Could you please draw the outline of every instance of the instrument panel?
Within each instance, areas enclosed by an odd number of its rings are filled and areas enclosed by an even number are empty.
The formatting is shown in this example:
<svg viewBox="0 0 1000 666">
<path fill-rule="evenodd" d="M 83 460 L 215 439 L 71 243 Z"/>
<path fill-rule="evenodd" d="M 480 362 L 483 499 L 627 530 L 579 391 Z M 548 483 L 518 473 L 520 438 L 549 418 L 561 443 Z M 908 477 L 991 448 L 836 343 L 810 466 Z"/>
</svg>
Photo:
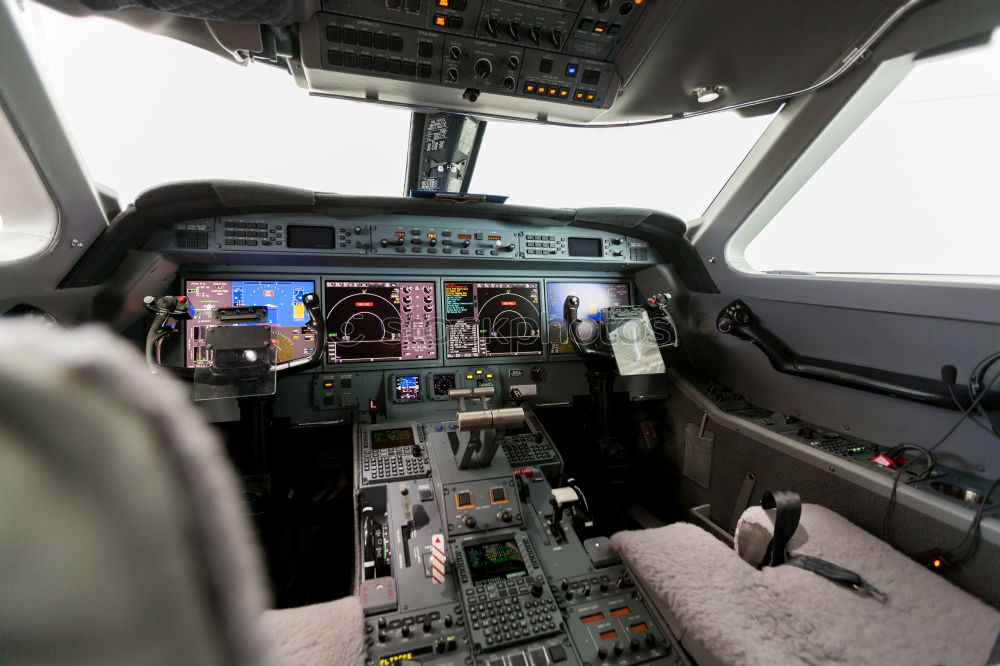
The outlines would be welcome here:
<svg viewBox="0 0 1000 666">
<path fill-rule="evenodd" d="M 647 241 L 617 233 L 580 228 L 548 227 L 534 229 L 520 225 L 484 220 L 414 218 L 409 225 L 395 217 L 361 224 L 309 217 L 252 215 L 223 217 L 175 224 L 171 230 L 160 230 L 153 239 L 153 245 L 168 251 L 198 256 L 208 253 L 232 262 L 231 255 L 245 257 L 251 261 L 270 260 L 274 257 L 299 257 L 308 260 L 324 257 L 381 259 L 390 260 L 396 265 L 407 264 L 418 265 L 429 260 L 455 265 L 472 262 L 477 265 L 531 262 L 606 264 L 626 266 L 656 263 L 657 257 Z"/>
<path fill-rule="evenodd" d="M 267 324 L 271 325 L 273 341 L 277 348 L 277 362 L 282 363 L 311 356 L 319 343 L 313 330 L 306 327 L 310 317 L 302 297 L 315 291 L 315 282 L 310 280 L 271 280 L 250 279 L 246 280 L 186 280 L 183 290 L 197 315 L 186 323 L 185 368 L 204 367 L 211 364 L 212 353 L 206 344 L 205 332 L 212 323 L 212 312 L 220 308 L 252 306 L 263 306 L 267 308 Z"/>
<path fill-rule="evenodd" d="M 542 354 L 540 282 L 444 282 L 444 290 L 447 357 L 451 359 L 468 358 L 486 358 L 510 356 L 538 356 Z"/>
<path fill-rule="evenodd" d="M 240 275 L 211 278 L 189 277 L 182 282 L 197 316 L 186 324 L 184 357 L 186 367 L 200 367 L 210 363 L 210 352 L 206 349 L 205 334 L 213 309 L 238 306 L 266 306 L 281 361 L 310 357 L 323 344 L 325 366 L 330 370 L 361 364 L 377 368 L 459 366 L 479 361 L 517 363 L 574 359 L 562 321 L 562 302 L 569 293 L 581 297 L 580 319 L 587 323 L 600 321 L 602 307 L 633 304 L 631 284 L 624 280 L 584 280 L 508 279 L 502 280 L 393 278 L 349 280 L 330 276 L 296 276 L 268 279 Z M 458 378 L 450 372 L 431 376 L 413 371 L 407 387 L 399 386 L 396 402 L 444 400 Z M 319 293 L 326 326 L 326 340 L 316 340 L 315 332 L 303 325 L 309 320 L 301 298 L 309 292 Z"/>
<path fill-rule="evenodd" d="M 435 282 L 358 281 L 343 281 L 327 280 L 324 290 L 327 337 L 327 362 L 331 364 L 357 362 L 431 360 L 438 358 L 435 334 L 436 306 Z"/>
</svg>

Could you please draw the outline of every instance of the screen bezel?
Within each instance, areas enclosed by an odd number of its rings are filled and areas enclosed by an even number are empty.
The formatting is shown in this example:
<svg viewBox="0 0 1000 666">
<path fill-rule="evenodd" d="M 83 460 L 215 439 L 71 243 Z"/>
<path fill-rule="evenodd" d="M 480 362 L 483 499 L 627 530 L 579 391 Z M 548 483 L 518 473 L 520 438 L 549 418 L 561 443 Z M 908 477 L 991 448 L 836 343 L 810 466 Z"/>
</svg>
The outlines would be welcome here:
<svg viewBox="0 0 1000 666">
<path fill-rule="evenodd" d="M 545 347 L 546 355 L 550 361 L 561 360 L 568 358 L 578 358 L 575 353 L 571 351 L 565 352 L 555 352 L 551 351 L 551 342 L 548 337 L 549 330 L 548 301 L 548 290 L 549 284 L 599 284 L 604 285 L 619 284 L 623 284 L 627 287 L 628 293 L 628 301 L 627 305 L 636 305 L 633 285 L 630 281 L 622 280 L 580 279 L 545 279 L 545 297 L 546 317 L 545 334 L 546 340 Z M 558 306 L 557 314 L 561 320 L 562 312 L 562 305 Z"/>
<path fill-rule="evenodd" d="M 442 357 L 441 327 L 438 323 L 441 302 L 438 296 L 441 289 L 441 280 L 437 278 L 414 276 L 380 278 L 366 275 L 342 276 L 323 275 L 321 283 L 321 310 L 325 325 L 328 310 L 326 282 L 392 283 L 396 285 L 425 283 L 433 285 L 435 291 L 434 304 L 434 357 L 422 359 L 398 359 L 394 358 L 370 360 L 366 358 L 335 361 L 331 361 L 324 339 L 323 364 L 326 369 L 332 371 L 365 364 L 375 369 L 399 367 L 403 363 L 403 367 L 414 368 L 440 366 Z"/>
<path fill-rule="evenodd" d="M 440 291 L 441 295 L 440 309 L 442 313 L 440 342 L 444 360 L 452 365 L 488 365 L 497 362 L 531 363 L 547 360 L 547 314 L 544 296 L 545 292 L 545 278 L 533 278 L 503 277 L 502 279 L 474 278 L 442 278 Z M 541 343 L 541 351 L 536 354 L 505 354 L 481 356 L 455 357 L 448 357 L 448 320 L 445 312 L 444 287 L 448 283 L 467 283 L 473 285 L 492 283 L 523 285 L 529 284 L 538 285 L 539 293 L 539 335 Z"/>
<path fill-rule="evenodd" d="M 417 435 L 413 426 L 396 426 L 371 428 L 368 432 L 368 449 L 371 451 L 389 451 L 403 448 L 407 446 L 412 446 L 418 443 Z M 411 441 L 407 444 L 403 444 L 389 447 L 375 448 L 374 435 L 378 432 L 386 432 L 388 431 L 410 431 Z"/>
<path fill-rule="evenodd" d="M 315 288 L 321 278 L 312 273 L 302 274 L 281 274 L 277 275 L 257 274 L 248 275 L 244 274 L 219 273 L 221 274 L 198 274 L 184 275 L 179 277 L 181 293 L 187 297 L 188 283 L 192 281 L 226 281 L 230 282 L 237 281 L 248 281 L 255 280 L 271 282 L 313 282 L 313 291 L 308 293 L 315 293 L 321 297 Z M 191 371 L 195 370 L 197 366 L 187 366 L 189 348 L 188 327 L 192 325 L 193 320 L 184 321 L 183 334 L 183 342 L 180 346 L 181 350 L 180 369 Z"/>
<path fill-rule="evenodd" d="M 532 569 L 531 564 L 516 534 L 505 534 L 499 536 L 470 540 L 461 542 L 461 553 L 468 571 L 470 583 L 474 587 L 495 584 L 499 581 L 493 580 L 475 581 L 472 567 L 469 561 L 467 552 L 469 548 L 477 548 L 503 542 L 512 542 L 518 553 L 524 570 L 524 575 L 513 578 L 507 578 L 502 580 L 532 580 Z"/>
</svg>

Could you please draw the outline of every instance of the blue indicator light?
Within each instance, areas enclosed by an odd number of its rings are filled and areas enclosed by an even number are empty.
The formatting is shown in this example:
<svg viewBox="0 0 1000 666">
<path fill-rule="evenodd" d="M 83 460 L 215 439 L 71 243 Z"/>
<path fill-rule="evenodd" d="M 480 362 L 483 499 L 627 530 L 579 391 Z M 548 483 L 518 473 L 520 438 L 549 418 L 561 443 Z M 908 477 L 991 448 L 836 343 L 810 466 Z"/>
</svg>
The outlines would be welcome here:
<svg viewBox="0 0 1000 666">
<path fill-rule="evenodd" d="M 578 68 L 577 64 L 569 64 L 566 68 L 566 77 L 572 77 L 576 75 Z"/>
<path fill-rule="evenodd" d="M 448 425 L 448 426 L 450 430 L 454 430 L 456 428 L 456 424 L 452 423 Z"/>
<path fill-rule="evenodd" d="M 435 430 L 439 432 L 443 430 L 443 427 L 440 425 L 436 425 L 435 428 Z"/>
</svg>

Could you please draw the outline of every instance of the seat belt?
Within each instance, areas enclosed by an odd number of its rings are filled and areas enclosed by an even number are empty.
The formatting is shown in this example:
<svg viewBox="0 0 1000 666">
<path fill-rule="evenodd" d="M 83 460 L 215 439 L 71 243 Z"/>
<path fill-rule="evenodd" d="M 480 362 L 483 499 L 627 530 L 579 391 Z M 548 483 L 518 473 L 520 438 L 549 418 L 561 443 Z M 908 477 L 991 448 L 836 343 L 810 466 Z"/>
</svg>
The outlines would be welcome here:
<svg viewBox="0 0 1000 666">
<path fill-rule="evenodd" d="M 764 492 L 760 505 L 766 510 L 772 509 L 776 511 L 773 536 L 767 547 L 764 557 L 758 569 L 768 566 L 774 567 L 786 564 L 812 572 L 842 586 L 850 588 L 861 594 L 869 596 L 883 603 L 888 600 L 888 596 L 883 592 L 866 581 L 858 573 L 819 558 L 803 555 L 788 556 L 786 546 L 797 529 L 801 515 L 801 498 L 796 491 L 779 490 Z"/>
</svg>

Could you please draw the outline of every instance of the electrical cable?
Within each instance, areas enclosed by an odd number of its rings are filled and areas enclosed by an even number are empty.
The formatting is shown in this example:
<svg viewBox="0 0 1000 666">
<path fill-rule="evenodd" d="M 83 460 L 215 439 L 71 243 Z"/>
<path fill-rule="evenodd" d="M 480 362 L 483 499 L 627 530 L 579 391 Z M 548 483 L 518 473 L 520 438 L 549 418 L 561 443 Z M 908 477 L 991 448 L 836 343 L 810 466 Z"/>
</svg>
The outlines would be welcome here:
<svg viewBox="0 0 1000 666">
<path fill-rule="evenodd" d="M 997 434 L 995 430 L 989 426 L 983 423 L 974 416 L 971 416 L 970 421 L 978 426 L 982 430 L 988 434 L 993 435 Z M 963 411 L 964 410 L 954 391 L 953 385 L 948 384 L 948 390 L 954 404 L 959 411 Z"/>
<path fill-rule="evenodd" d="M 948 439 L 977 407 L 1000 377 L 999 372 L 973 400 L 947 432 L 932 445 L 925 449 L 929 454 Z M 895 477 L 886 509 L 882 522 L 879 536 L 888 543 L 888 528 L 892 513 L 895 505 L 899 483 L 904 472 L 917 458 L 914 458 L 900 467 Z"/>
<path fill-rule="evenodd" d="M 984 511 L 990 497 L 1000 484 L 1000 478 L 996 478 L 988 489 L 984 496 L 968 529 L 961 542 L 954 548 L 948 551 L 945 556 L 950 564 L 960 564 L 971 558 L 977 550 L 980 539 L 980 525 Z M 964 553 L 960 553 L 962 548 L 966 549 Z"/>
<path fill-rule="evenodd" d="M 987 393 L 988 389 L 983 389 L 983 384 L 985 377 L 989 370 L 1000 358 L 1000 352 L 996 352 L 980 361 L 971 373 L 969 381 L 969 389 L 971 398 L 974 400 L 981 394 Z M 998 424 L 994 422 L 987 410 L 980 404 L 977 411 L 990 423 L 991 430 L 1000 438 L 1000 429 L 998 429 Z"/>
</svg>

